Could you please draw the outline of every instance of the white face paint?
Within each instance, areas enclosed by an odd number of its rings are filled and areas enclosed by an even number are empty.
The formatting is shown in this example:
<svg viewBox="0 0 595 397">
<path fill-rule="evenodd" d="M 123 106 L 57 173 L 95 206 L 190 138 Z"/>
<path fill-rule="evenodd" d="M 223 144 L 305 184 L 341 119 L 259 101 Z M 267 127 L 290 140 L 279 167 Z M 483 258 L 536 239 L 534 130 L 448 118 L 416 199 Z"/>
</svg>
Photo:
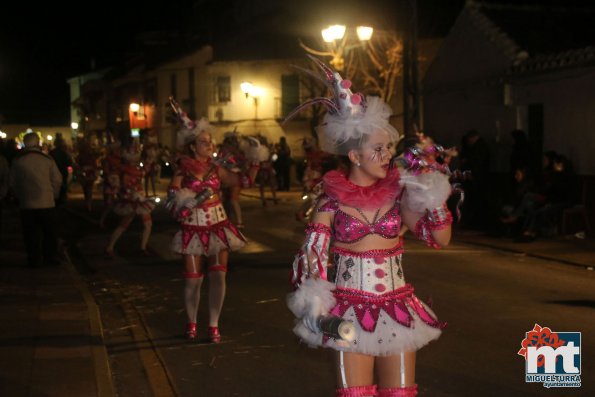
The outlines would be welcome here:
<svg viewBox="0 0 595 397">
<path fill-rule="evenodd" d="M 211 134 L 202 130 L 197 136 L 194 143 L 195 152 L 198 157 L 204 158 L 208 158 L 212 157 L 213 149 L 213 144 Z"/>
<path fill-rule="evenodd" d="M 393 154 L 393 143 L 390 139 L 389 134 L 383 130 L 379 130 L 372 134 L 362 146 L 358 152 L 361 170 L 370 177 L 378 179 L 381 179 L 386 177 L 390 160 Z"/>
</svg>

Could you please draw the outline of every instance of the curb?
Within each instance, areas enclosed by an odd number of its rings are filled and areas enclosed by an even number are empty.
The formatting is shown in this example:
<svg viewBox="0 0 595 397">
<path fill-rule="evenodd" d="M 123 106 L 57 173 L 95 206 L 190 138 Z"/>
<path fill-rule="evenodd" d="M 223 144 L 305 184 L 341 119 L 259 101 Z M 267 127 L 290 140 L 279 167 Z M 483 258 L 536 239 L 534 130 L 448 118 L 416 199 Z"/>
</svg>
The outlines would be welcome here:
<svg viewBox="0 0 595 397">
<path fill-rule="evenodd" d="M 98 397 L 114 397 L 117 395 L 113 381 L 107 350 L 105 346 L 101 315 L 97 304 L 87 285 L 82 279 L 75 268 L 66 249 L 64 251 L 66 259 L 65 265 L 73 281 L 74 285 L 81 294 L 88 310 L 90 332 L 90 336 L 93 343 L 91 347 L 95 371 L 95 375 Z"/>
</svg>

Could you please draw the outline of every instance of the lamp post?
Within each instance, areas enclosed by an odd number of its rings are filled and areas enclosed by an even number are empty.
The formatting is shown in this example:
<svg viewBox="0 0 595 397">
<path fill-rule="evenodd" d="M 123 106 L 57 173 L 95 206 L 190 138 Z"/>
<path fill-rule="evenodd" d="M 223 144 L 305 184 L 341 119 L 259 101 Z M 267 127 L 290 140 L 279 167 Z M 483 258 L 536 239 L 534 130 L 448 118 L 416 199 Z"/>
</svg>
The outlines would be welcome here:
<svg viewBox="0 0 595 397">
<path fill-rule="evenodd" d="M 348 55 L 351 50 L 358 48 L 365 47 L 366 43 L 371 40 L 374 30 L 371 26 L 359 26 L 355 29 L 357 40 L 353 39 L 353 34 L 349 31 L 345 25 L 332 25 L 321 30 L 321 35 L 324 42 L 327 43 L 328 51 L 321 51 L 315 50 L 307 46 L 300 42 L 301 47 L 313 55 L 332 57 L 330 64 L 339 72 L 343 72 L 345 65 L 345 61 L 344 57 Z"/>
</svg>

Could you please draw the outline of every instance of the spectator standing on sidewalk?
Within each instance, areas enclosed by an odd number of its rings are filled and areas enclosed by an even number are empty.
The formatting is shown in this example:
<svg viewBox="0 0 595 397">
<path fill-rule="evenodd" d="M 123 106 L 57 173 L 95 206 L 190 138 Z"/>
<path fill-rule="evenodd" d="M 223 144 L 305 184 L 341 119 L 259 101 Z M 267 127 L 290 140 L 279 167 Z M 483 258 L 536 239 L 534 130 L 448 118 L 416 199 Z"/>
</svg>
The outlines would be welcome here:
<svg viewBox="0 0 595 397">
<path fill-rule="evenodd" d="M 67 150 L 67 146 L 65 141 L 62 136 L 57 134 L 55 142 L 55 148 L 51 150 L 49 154 L 54 160 L 62 177 L 62 184 L 60 190 L 59 196 L 55 205 L 59 206 L 65 204 L 67 200 L 68 178 L 69 172 L 69 168 L 72 167 L 72 160 Z"/>
<path fill-rule="evenodd" d="M 286 137 L 281 137 L 279 142 L 276 146 L 276 150 L 277 158 L 275 162 L 275 168 L 277 173 L 278 187 L 279 191 L 290 191 L 290 183 L 291 155 L 291 151 L 286 141 Z"/>
<path fill-rule="evenodd" d="M 25 149 L 13 161 L 10 176 L 10 185 L 19 204 L 23 229 L 23 234 L 29 267 L 37 267 L 43 264 L 48 265 L 59 265 L 57 258 L 57 245 L 55 207 L 55 200 L 59 195 L 62 182 L 62 177 L 55 162 L 50 156 L 43 153 L 41 149 L 39 136 L 35 132 L 24 135 L 24 141 Z"/>
</svg>

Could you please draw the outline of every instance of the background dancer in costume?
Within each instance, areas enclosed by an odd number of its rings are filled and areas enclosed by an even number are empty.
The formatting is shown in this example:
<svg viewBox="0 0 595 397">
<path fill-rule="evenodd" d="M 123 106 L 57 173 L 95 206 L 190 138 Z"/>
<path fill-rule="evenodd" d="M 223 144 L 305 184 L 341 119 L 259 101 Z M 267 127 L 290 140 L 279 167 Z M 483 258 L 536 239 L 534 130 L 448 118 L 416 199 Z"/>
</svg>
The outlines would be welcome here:
<svg viewBox="0 0 595 397">
<path fill-rule="evenodd" d="M 139 216 L 143 224 L 143 229 L 140 247 L 141 253 L 146 256 L 151 255 L 147 250 L 147 246 L 151 232 L 152 226 L 152 222 L 151 213 L 155 206 L 154 202 L 144 196 L 142 184 L 143 176 L 143 171 L 140 165 L 140 153 L 136 147 L 132 146 L 122 151 L 122 163 L 121 167 L 119 196 L 114 206 L 114 212 L 121 217 L 120 222 L 112 234 L 108 245 L 105 251 L 107 257 L 114 257 L 114 250 L 115 244 L 136 216 Z"/>
<path fill-rule="evenodd" d="M 117 199 L 118 193 L 120 189 L 120 178 L 122 162 L 120 151 L 121 150 L 119 142 L 114 142 L 109 144 L 107 152 L 105 156 L 102 160 L 103 182 L 103 190 L 104 208 L 100 218 L 99 224 L 101 228 L 105 227 L 105 221 L 110 211 L 112 211 Z"/>
<path fill-rule="evenodd" d="M 245 244 L 245 238 L 229 220 L 221 203 L 220 194 L 221 183 L 233 177 L 225 168 L 217 166 L 213 161 L 214 147 L 211 134 L 212 127 L 205 118 L 195 122 L 189 119 L 174 100 L 170 99 L 172 107 L 184 125 L 177 133 L 178 148 L 183 151 L 168 190 L 168 207 L 173 216 L 181 223 L 181 229 L 176 234 L 172 242 L 172 250 L 183 255 L 185 284 L 184 296 L 187 315 L 187 337 L 192 340 L 197 339 L 197 316 L 200 300 L 201 289 L 205 273 L 209 273 L 209 312 L 208 337 L 211 342 L 218 343 L 221 339 L 219 328 L 219 320 L 226 292 L 226 276 L 229 252 L 239 249 Z"/>
<path fill-rule="evenodd" d="M 80 139 L 78 142 L 78 155 L 76 159 L 77 169 L 77 179 L 82 188 L 87 211 L 92 212 L 92 198 L 94 185 L 97 178 L 98 164 L 98 154 L 88 141 L 85 139 Z"/>
<path fill-rule="evenodd" d="M 294 261 L 292 279 L 297 290 L 288 296 L 288 305 L 297 318 L 294 332 L 310 346 L 329 347 L 336 350 L 337 386 L 336 395 L 340 397 L 367 396 L 416 396 L 415 371 L 415 351 L 439 336 L 444 325 L 430 309 L 414 295 L 413 287 L 405 282 L 402 261 L 403 246 L 400 237 L 401 226 L 405 225 L 429 245 L 438 248 L 450 242 L 452 217 L 445 204 L 451 190 L 447 174 L 425 167 L 417 149 L 412 148 L 404 172 L 389 166 L 398 132 L 389 124 L 390 108 L 378 98 L 353 94 L 349 88 L 351 84 L 325 65 L 315 60 L 324 71 L 327 83 L 335 95 L 333 99 L 319 98 L 309 101 L 295 111 L 313 102 L 323 102 L 329 109 L 318 132 L 323 150 L 340 156 L 348 165 L 348 171 L 330 171 L 323 178 L 324 193 L 306 230 L 306 240 Z M 321 320 L 328 316 L 350 322 L 354 330 L 344 339 L 324 328 Z M 329 262 L 329 247 L 332 254 L 332 267 L 328 268 Z"/>
<path fill-rule="evenodd" d="M 244 228 L 243 221 L 239 198 L 242 186 L 242 171 L 246 162 L 245 157 L 240 148 L 238 137 L 235 131 L 225 133 L 223 142 L 219 151 L 217 158 L 220 165 L 226 168 L 233 174 L 233 178 L 230 178 L 230 185 L 222 187 L 226 212 L 232 211 L 235 216 L 235 223 L 238 228 Z"/>
</svg>

